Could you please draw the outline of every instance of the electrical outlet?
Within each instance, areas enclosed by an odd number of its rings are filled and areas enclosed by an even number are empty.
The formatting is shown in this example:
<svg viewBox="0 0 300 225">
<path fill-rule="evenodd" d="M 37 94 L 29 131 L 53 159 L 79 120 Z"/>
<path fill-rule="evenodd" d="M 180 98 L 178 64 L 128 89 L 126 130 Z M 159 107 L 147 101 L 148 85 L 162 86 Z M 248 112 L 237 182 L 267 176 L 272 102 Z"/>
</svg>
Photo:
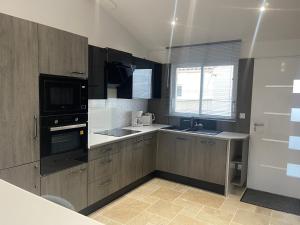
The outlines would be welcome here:
<svg viewBox="0 0 300 225">
<path fill-rule="evenodd" d="M 245 119 L 246 118 L 246 114 L 244 113 L 240 113 L 239 115 L 239 119 Z"/>
</svg>

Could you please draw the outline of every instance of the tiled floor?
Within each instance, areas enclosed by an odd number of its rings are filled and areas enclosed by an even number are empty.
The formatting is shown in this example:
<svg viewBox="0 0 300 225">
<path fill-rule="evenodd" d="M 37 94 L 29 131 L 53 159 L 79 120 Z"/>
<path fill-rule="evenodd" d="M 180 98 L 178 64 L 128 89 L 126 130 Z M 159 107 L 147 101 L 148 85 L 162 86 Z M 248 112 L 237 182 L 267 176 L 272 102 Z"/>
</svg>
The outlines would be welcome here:
<svg viewBox="0 0 300 225">
<path fill-rule="evenodd" d="M 107 225 L 200 225 L 300 225 L 300 217 L 248 204 L 243 203 L 239 201 L 241 193 L 229 196 L 228 199 L 222 196 L 183 185 L 160 179 L 155 178 L 134 190 L 126 195 L 94 213 L 90 215 L 90 217 Z"/>
</svg>

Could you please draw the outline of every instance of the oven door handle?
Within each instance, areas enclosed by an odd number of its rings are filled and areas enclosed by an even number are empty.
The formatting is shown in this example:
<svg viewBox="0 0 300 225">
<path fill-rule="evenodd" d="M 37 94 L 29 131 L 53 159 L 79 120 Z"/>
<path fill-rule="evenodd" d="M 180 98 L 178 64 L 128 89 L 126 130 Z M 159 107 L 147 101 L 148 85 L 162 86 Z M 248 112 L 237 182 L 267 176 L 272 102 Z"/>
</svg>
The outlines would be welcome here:
<svg viewBox="0 0 300 225">
<path fill-rule="evenodd" d="M 78 124 L 74 125 L 70 125 L 57 127 L 51 127 L 50 130 L 51 132 L 55 131 L 59 131 L 73 129 L 86 127 L 88 125 L 84 124 Z"/>
</svg>

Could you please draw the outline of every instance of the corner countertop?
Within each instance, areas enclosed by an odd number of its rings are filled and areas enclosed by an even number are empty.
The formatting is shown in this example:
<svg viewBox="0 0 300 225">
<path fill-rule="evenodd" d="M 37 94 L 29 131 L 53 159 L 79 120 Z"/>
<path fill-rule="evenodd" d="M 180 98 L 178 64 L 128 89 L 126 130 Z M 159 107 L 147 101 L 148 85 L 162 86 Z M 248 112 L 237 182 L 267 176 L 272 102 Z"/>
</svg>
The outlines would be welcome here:
<svg viewBox="0 0 300 225">
<path fill-rule="evenodd" d="M 98 147 L 107 144 L 123 140 L 141 135 L 148 133 L 154 132 L 161 129 L 162 128 L 168 127 L 170 125 L 154 124 L 150 126 L 145 126 L 135 127 L 131 126 L 122 128 L 125 129 L 139 131 L 141 132 L 133 134 L 132 134 L 120 137 L 117 137 L 105 135 L 90 133 L 89 132 L 88 139 L 88 148 L 91 149 L 95 147 Z"/>
<path fill-rule="evenodd" d="M 0 198 L 3 204 L 0 205 L 1 224 L 14 225 L 55 225 L 70 225 L 68 224 L 77 225 L 105 225 L 80 214 L 71 210 L 65 208 L 24 190 L 6 182 L 0 179 Z"/>
<path fill-rule="evenodd" d="M 122 128 L 125 129 L 140 131 L 139 133 L 132 134 L 121 137 L 116 137 L 98 134 L 90 133 L 88 137 L 88 148 L 90 149 L 111 143 L 123 140 L 130 138 L 148 133 L 154 132 L 160 130 L 164 132 L 169 132 L 182 134 L 186 134 L 195 136 L 199 136 L 207 138 L 212 138 L 224 140 L 241 140 L 249 138 L 249 134 L 230 132 L 222 132 L 217 135 L 214 135 L 200 134 L 188 132 L 162 129 L 163 128 L 169 127 L 171 125 L 156 124 L 154 124 L 150 126 L 132 127 L 132 126 Z"/>
</svg>

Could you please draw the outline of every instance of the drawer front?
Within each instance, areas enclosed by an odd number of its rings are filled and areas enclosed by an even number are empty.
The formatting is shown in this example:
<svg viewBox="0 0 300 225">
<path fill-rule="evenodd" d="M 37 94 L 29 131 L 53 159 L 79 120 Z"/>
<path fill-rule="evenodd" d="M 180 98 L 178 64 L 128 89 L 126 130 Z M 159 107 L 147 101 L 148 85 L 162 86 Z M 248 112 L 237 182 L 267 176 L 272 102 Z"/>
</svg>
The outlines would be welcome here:
<svg viewBox="0 0 300 225">
<path fill-rule="evenodd" d="M 118 143 L 112 143 L 114 144 L 110 144 L 99 147 L 92 149 L 89 150 L 89 161 L 104 157 L 108 155 L 113 154 L 120 152 L 120 148 L 118 148 Z"/>
<path fill-rule="evenodd" d="M 121 163 L 121 153 L 119 152 L 120 153 L 110 154 L 106 154 L 102 157 L 92 161 L 89 161 L 89 171 L 88 182 L 92 182 L 100 179 L 104 176 L 109 176 L 118 173 L 120 169 Z"/>
<path fill-rule="evenodd" d="M 100 179 L 96 181 L 92 182 L 88 184 L 88 204 L 90 205 L 96 202 L 101 200 L 119 189 L 120 185 L 119 184 L 119 177 L 116 173 L 115 175 L 109 176 L 104 176 Z"/>
</svg>

